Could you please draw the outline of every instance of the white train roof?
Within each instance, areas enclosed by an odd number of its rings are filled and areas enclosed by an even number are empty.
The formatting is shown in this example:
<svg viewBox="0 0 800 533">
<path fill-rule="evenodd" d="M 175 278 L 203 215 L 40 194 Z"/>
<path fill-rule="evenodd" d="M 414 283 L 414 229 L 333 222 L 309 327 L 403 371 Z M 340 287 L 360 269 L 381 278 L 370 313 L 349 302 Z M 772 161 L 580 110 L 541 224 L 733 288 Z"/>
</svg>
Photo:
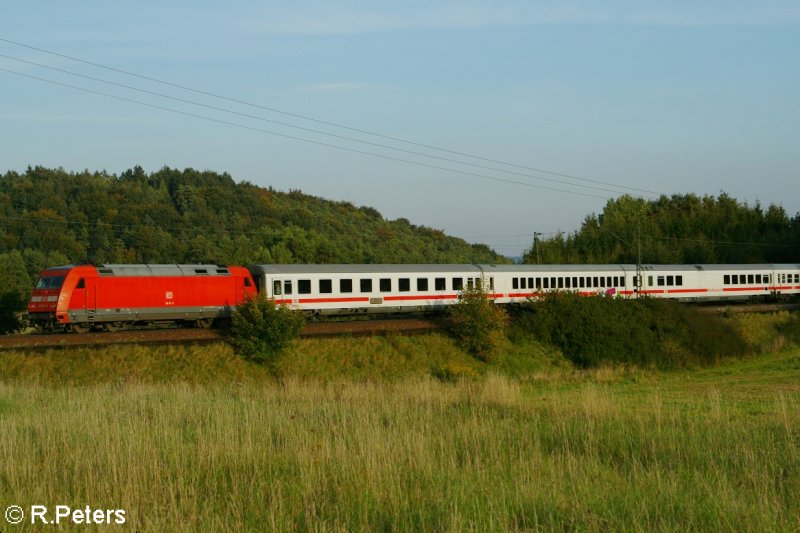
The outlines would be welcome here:
<svg viewBox="0 0 800 533">
<path fill-rule="evenodd" d="M 285 275 L 308 274 L 420 274 L 424 273 L 481 274 L 503 273 L 508 274 L 518 273 L 522 274 L 581 273 L 601 273 L 617 274 L 637 271 L 637 264 L 604 264 L 600 265 L 568 264 L 535 265 L 527 264 L 496 265 L 492 264 L 317 264 L 260 264 L 249 266 L 250 271 L 255 275 L 274 274 Z M 800 270 L 800 264 L 739 264 L 721 265 L 713 264 L 665 265 L 645 264 L 640 267 L 645 272 L 678 272 L 727 271 L 734 272 L 745 271 Z"/>
</svg>

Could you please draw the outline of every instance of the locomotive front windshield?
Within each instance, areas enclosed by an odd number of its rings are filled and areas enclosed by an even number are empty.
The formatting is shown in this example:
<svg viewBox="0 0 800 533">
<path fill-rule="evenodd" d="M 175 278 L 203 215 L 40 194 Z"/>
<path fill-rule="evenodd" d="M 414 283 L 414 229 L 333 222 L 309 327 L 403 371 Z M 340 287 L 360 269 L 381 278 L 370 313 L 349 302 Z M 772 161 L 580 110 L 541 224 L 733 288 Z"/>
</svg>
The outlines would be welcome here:
<svg viewBox="0 0 800 533">
<path fill-rule="evenodd" d="M 39 279 L 35 288 L 38 289 L 60 289 L 62 285 L 64 280 L 64 276 L 47 276 Z"/>
</svg>

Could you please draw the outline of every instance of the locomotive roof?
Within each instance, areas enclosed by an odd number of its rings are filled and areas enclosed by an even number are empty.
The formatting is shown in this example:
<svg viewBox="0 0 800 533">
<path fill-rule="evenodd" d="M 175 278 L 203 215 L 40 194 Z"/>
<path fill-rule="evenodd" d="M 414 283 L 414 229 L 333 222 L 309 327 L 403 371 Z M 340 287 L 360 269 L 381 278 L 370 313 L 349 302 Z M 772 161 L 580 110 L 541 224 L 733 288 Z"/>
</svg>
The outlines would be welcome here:
<svg viewBox="0 0 800 533">
<path fill-rule="evenodd" d="M 229 270 L 227 266 L 208 264 L 181 265 L 177 264 L 105 264 L 97 266 L 98 273 L 102 276 L 168 276 L 229 275 Z"/>
</svg>

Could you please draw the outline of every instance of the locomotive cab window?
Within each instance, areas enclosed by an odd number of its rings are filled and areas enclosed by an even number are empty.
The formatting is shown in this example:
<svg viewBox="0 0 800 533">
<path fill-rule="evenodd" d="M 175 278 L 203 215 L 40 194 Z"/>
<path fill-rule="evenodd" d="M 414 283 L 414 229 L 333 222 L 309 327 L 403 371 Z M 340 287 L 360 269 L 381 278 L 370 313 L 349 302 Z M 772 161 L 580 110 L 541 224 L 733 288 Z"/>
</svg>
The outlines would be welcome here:
<svg viewBox="0 0 800 533">
<path fill-rule="evenodd" d="M 80 278 L 76 286 L 76 289 L 84 289 L 85 287 L 85 280 L 84 278 Z"/>
<path fill-rule="evenodd" d="M 244 278 L 244 286 L 247 287 L 251 287 L 252 285 L 250 279 L 251 278 Z"/>
</svg>

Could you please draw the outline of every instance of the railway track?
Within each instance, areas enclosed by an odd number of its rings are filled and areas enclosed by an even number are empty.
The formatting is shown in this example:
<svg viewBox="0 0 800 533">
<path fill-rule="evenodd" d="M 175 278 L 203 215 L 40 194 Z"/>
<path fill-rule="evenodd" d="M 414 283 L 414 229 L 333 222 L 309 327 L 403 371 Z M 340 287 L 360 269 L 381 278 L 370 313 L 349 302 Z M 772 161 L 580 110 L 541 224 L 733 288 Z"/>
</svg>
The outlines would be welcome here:
<svg viewBox="0 0 800 533">
<path fill-rule="evenodd" d="M 137 344 L 156 345 L 209 344 L 224 342 L 228 331 L 224 329 L 167 328 L 163 329 L 134 329 L 111 333 L 109 332 L 77 333 L 21 334 L 0 336 L 0 351 L 17 350 L 41 350 L 57 348 L 79 348 Z M 300 337 L 328 337 L 345 335 L 358 336 L 384 335 L 389 333 L 406 334 L 420 334 L 443 328 L 449 322 L 444 318 L 406 318 L 371 320 L 327 322 L 309 322 L 304 327 Z M 699 310 L 710 313 L 765 313 L 800 309 L 800 303 L 773 303 L 741 304 L 698 306 Z"/>
<path fill-rule="evenodd" d="M 134 329 L 115 332 L 20 334 L 0 336 L 0 350 L 41 350 L 57 348 L 79 348 L 137 344 L 156 345 L 207 344 L 223 342 L 228 334 L 226 329 L 166 328 L 164 329 Z M 304 327 L 300 337 L 325 337 L 346 335 L 357 336 L 385 335 L 390 333 L 405 334 L 418 334 L 433 331 L 446 325 L 446 319 L 422 319 L 416 318 L 341 322 L 326 322 L 308 323 Z"/>
</svg>

